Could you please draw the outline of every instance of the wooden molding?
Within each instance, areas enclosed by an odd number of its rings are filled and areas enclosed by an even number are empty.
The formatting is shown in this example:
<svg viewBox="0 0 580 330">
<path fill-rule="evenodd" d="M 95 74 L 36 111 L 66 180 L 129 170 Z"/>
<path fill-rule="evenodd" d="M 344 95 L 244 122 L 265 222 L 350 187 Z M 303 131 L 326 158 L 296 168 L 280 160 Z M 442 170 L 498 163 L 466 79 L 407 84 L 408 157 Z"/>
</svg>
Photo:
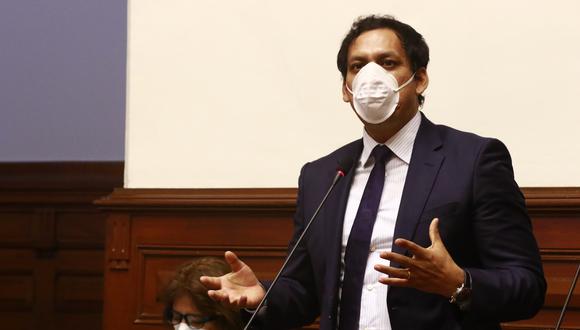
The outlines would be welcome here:
<svg viewBox="0 0 580 330">
<path fill-rule="evenodd" d="M 573 212 L 580 212 L 580 187 L 530 187 L 526 188 L 521 188 L 526 198 L 528 209 L 537 211 L 544 210 L 548 211 Z"/>
<path fill-rule="evenodd" d="M 123 184 L 123 175 L 124 162 L 116 161 L 108 161 L 86 162 L 75 161 L 73 162 L 20 162 L 0 163 L 0 189 L 5 190 L 19 191 L 28 190 L 57 190 L 108 189 L 112 187 L 121 187 Z"/>
<path fill-rule="evenodd" d="M 111 216 L 107 224 L 107 233 L 106 235 L 108 251 L 107 256 L 107 263 L 110 269 L 115 270 L 128 270 L 129 266 L 130 238 L 130 232 L 131 222 L 128 215 L 121 214 L 121 215 L 116 214 Z"/>
<path fill-rule="evenodd" d="M 293 188 L 219 188 L 217 189 L 115 189 L 112 194 L 97 201 L 96 204 L 103 209 L 203 209 L 207 210 L 218 209 L 252 210 L 257 209 L 269 210 L 294 209 L 297 189 Z"/>
<path fill-rule="evenodd" d="M 96 204 L 102 209 L 149 209 L 153 208 L 174 209 L 223 209 L 234 208 L 238 210 L 242 208 L 281 209 L 294 209 L 297 192 L 297 188 L 226 188 L 204 189 L 131 189 L 117 188 L 111 194 L 97 201 Z M 528 208 L 532 211 L 580 212 L 580 187 L 525 187 L 521 189 L 525 195 Z"/>
<path fill-rule="evenodd" d="M 84 204 L 89 203 L 110 193 L 114 187 L 123 187 L 123 176 L 124 162 L 45 162 L 27 163 L 0 163 L 0 205 L 9 204 L 13 205 L 54 204 Z"/>
</svg>

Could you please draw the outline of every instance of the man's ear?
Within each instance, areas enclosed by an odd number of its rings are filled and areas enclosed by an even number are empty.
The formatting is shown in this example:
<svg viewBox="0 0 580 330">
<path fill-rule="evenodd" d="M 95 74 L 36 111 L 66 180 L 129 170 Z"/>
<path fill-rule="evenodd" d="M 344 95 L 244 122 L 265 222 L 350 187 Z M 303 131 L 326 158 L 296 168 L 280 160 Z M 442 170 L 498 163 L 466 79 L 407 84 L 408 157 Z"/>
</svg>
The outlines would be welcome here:
<svg viewBox="0 0 580 330">
<path fill-rule="evenodd" d="M 429 82 L 429 80 L 426 68 L 422 67 L 417 70 L 415 74 L 416 88 L 416 92 L 418 95 L 423 94 L 423 92 L 427 89 Z"/>
<path fill-rule="evenodd" d="M 346 79 L 343 79 L 342 88 L 343 101 L 347 103 L 350 103 L 352 100 L 352 95 L 348 90 L 346 87 Z"/>
</svg>

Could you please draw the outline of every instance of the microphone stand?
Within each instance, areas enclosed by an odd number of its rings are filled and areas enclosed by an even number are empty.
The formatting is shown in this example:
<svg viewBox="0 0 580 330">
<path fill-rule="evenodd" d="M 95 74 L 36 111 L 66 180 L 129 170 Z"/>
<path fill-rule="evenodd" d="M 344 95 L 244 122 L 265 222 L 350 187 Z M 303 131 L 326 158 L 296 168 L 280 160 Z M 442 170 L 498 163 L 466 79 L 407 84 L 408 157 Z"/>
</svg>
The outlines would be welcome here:
<svg viewBox="0 0 580 330">
<path fill-rule="evenodd" d="M 570 288 L 563 307 L 559 318 L 556 326 L 555 330 L 559 330 L 569 303 L 570 300 L 572 295 L 580 273 L 580 262 L 579 264 L 574 277 Z"/>
<path fill-rule="evenodd" d="M 297 240 L 296 243 L 286 258 L 281 268 L 278 272 L 259 304 L 246 325 L 243 330 L 248 330 L 251 323 L 263 305 L 270 293 L 272 289 L 278 280 L 281 274 L 285 269 L 288 262 L 299 245 L 307 232 L 313 221 L 315 219 L 323 205 L 340 178 L 344 176 L 348 169 L 345 170 L 339 169 L 336 174 L 330 187 L 324 197 L 322 201 L 308 222 L 305 228 Z"/>
</svg>

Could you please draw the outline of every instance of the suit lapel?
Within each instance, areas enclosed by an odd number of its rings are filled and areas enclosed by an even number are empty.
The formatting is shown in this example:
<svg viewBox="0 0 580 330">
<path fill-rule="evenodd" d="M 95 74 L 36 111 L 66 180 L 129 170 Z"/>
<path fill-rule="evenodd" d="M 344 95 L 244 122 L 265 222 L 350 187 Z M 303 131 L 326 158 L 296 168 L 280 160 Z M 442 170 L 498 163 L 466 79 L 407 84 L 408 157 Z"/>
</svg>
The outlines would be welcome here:
<svg viewBox="0 0 580 330">
<path fill-rule="evenodd" d="M 398 238 L 404 238 L 408 240 L 412 240 L 419 220 L 429 196 L 441 165 L 444 159 L 442 153 L 438 151 L 442 144 L 441 138 L 438 133 L 434 124 L 429 121 L 422 114 L 422 121 L 415 140 L 414 147 L 404 187 L 395 227 L 393 242 Z M 404 249 L 393 244 L 392 251 L 401 254 L 405 254 Z M 394 266 L 399 266 L 395 263 L 390 264 Z"/>
</svg>

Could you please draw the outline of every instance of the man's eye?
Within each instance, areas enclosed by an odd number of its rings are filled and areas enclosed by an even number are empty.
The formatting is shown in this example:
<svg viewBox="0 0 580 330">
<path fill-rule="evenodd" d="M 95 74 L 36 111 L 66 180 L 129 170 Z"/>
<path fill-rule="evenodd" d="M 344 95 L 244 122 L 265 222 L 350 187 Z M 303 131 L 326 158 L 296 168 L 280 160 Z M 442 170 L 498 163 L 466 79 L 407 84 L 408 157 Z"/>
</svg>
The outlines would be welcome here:
<svg viewBox="0 0 580 330">
<path fill-rule="evenodd" d="M 395 66 L 396 64 L 396 62 L 392 60 L 385 60 L 382 62 L 382 66 L 386 68 L 391 68 Z"/>
<path fill-rule="evenodd" d="M 352 65 L 351 63 L 350 69 L 351 71 L 355 71 L 355 72 L 360 70 L 363 66 L 361 63 L 353 63 Z"/>
<path fill-rule="evenodd" d="M 383 67 L 390 68 L 394 66 L 395 65 L 395 61 L 389 60 L 384 60 L 382 64 L 383 64 Z"/>
</svg>

